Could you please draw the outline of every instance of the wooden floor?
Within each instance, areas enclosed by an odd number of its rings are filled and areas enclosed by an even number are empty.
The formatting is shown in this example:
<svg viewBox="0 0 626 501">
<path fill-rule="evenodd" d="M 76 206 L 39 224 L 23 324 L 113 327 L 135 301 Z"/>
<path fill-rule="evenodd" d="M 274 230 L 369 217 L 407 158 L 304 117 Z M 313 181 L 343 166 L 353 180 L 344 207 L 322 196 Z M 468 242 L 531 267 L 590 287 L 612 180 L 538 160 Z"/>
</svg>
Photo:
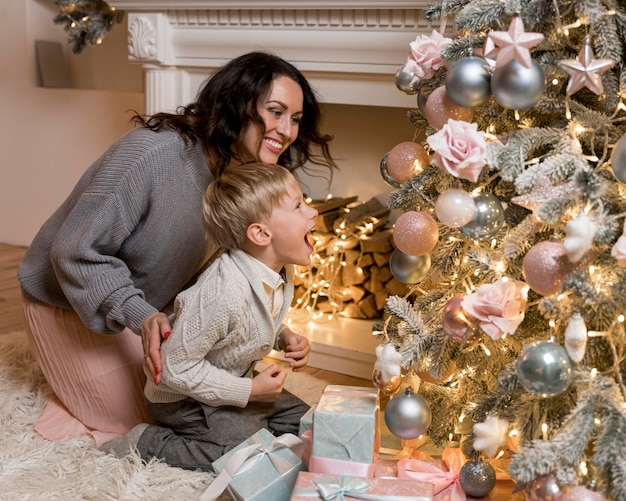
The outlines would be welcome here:
<svg viewBox="0 0 626 501">
<path fill-rule="evenodd" d="M 17 269 L 23 258 L 26 251 L 26 247 L 14 246 L 6 244 L 0 243 L 0 334 L 4 334 L 17 331 L 23 331 L 25 327 L 21 304 L 21 295 L 18 281 L 16 275 Z"/>
</svg>

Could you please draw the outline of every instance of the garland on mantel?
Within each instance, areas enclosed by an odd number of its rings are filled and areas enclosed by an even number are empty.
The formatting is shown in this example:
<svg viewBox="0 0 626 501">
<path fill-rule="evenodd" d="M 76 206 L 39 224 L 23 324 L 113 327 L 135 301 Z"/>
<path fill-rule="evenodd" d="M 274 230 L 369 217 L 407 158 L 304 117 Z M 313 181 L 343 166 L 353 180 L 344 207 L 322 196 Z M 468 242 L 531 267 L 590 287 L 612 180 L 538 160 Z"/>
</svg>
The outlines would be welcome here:
<svg viewBox="0 0 626 501">
<path fill-rule="evenodd" d="M 115 23 L 121 23 L 125 11 L 119 11 L 102 0 L 54 0 L 62 11 L 53 19 L 55 24 L 65 24 L 65 30 L 67 34 L 68 43 L 72 45 L 72 51 L 77 54 L 81 53 L 86 46 L 101 44 L 106 32 L 110 30 Z"/>
</svg>

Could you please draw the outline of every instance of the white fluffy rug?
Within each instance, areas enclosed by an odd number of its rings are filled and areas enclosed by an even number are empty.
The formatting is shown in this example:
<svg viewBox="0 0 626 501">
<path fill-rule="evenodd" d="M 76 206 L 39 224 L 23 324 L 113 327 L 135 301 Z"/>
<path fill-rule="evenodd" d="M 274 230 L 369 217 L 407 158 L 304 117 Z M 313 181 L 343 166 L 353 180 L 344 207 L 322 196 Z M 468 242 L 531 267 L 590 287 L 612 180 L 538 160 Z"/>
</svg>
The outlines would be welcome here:
<svg viewBox="0 0 626 501">
<path fill-rule="evenodd" d="M 131 500 L 148 499 L 152 501 L 178 499 L 192 500 L 198 499 L 212 478 L 209 474 L 192 472 L 170 467 L 155 461 L 145 465 L 139 458 L 117 459 L 98 450 L 89 437 L 53 442 L 44 439 L 33 431 L 33 425 L 43 409 L 51 392 L 30 353 L 24 333 L 11 333 L 0 337 L 0 500 L 20 500 Z"/>
<path fill-rule="evenodd" d="M 151 501 L 182 499 L 189 501 L 198 500 L 213 477 L 205 473 L 185 471 L 156 461 L 145 464 L 137 457 L 119 459 L 98 450 L 91 439 L 86 437 L 53 442 L 44 439 L 33 431 L 33 425 L 43 410 L 51 392 L 31 354 L 24 333 L 0 334 L 0 500 L 49 500 L 53 499 L 72 500 L 118 500 L 131 501 L 147 499 Z M 367 381 L 307 368 L 304 372 L 289 373 L 284 387 L 310 404 L 316 403 L 326 384 L 349 384 L 366 385 Z M 228 499 L 225 493 L 220 499 Z"/>
<path fill-rule="evenodd" d="M 119 459 L 98 450 L 91 438 L 86 437 L 53 442 L 44 439 L 33 431 L 34 424 L 46 405 L 51 392 L 31 354 L 24 333 L 0 334 L 0 501 L 45 501 L 52 500 L 75 501 L 82 500 L 105 501 L 113 500 L 130 501 L 197 501 L 213 478 L 211 474 L 182 470 L 154 460 L 145 465 L 138 457 Z M 360 379 L 308 368 L 303 372 L 289 373 L 284 387 L 310 404 L 316 403 L 327 384 L 370 386 L 371 382 Z M 218 501 L 228 501 L 228 494 L 223 492 Z M 265 360 L 263 365 L 274 361 Z M 500 496 L 491 499 L 506 499 Z"/>
</svg>

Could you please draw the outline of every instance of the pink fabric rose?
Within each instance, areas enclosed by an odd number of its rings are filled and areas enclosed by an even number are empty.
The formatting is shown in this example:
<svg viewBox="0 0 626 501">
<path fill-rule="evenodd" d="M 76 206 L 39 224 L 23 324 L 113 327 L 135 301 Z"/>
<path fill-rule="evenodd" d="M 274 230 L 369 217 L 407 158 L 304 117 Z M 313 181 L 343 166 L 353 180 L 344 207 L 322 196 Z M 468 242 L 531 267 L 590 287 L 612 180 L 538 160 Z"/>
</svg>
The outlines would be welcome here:
<svg viewBox="0 0 626 501">
<path fill-rule="evenodd" d="M 620 266 L 626 266 L 626 220 L 624 226 L 623 233 L 618 239 L 612 248 L 611 253 L 612 257 L 615 258 Z"/>
<path fill-rule="evenodd" d="M 433 29 L 431 36 L 419 35 L 410 45 L 411 52 L 406 63 L 407 69 L 410 69 L 419 79 L 428 79 L 432 77 L 437 69 L 441 68 L 445 64 L 445 60 L 441 55 L 441 49 L 447 44 L 451 42 L 451 38 L 446 38 Z"/>
<path fill-rule="evenodd" d="M 431 158 L 432 163 L 453 176 L 475 182 L 477 181 L 481 171 L 486 162 L 486 143 L 483 132 L 478 130 L 477 124 L 452 119 L 448 119 L 441 129 L 427 138 L 428 145 L 435 151 Z"/>
<path fill-rule="evenodd" d="M 505 334 L 513 334 L 523 319 L 526 305 L 528 286 L 520 281 L 499 279 L 492 284 L 482 284 L 475 292 L 465 296 L 461 304 L 462 308 L 468 313 L 480 321 L 480 328 L 495 341 Z"/>
</svg>

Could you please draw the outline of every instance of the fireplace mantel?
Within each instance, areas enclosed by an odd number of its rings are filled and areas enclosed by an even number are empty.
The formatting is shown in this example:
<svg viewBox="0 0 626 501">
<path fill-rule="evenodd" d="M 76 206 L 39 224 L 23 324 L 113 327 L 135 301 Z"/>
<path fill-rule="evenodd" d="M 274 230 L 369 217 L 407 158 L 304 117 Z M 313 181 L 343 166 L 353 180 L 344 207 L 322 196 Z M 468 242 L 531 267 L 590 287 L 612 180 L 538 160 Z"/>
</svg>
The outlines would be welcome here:
<svg viewBox="0 0 626 501">
<path fill-rule="evenodd" d="M 251 50 L 267 50 L 282 56 L 297 66 L 311 82 L 323 103 L 415 108 L 415 96 L 405 96 L 394 87 L 394 75 L 409 54 L 409 44 L 417 35 L 430 33 L 432 28 L 422 15 L 426 0 L 410 1 L 377 1 L 294 0 L 280 1 L 252 0 L 233 1 L 217 0 L 110 0 L 109 4 L 128 13 L 129 59 L 145 67 L 147 112 L 170 111 L 193 100 L 200 85 L 216 69 L 233 57 Z"/>
<path fill-rule="evenodd" d="M 410 108 L 416 108 L 416 97 L 404 95 L 395 88 L 394 75 L 409 55 L 409 44 L 420 34 L 429 34 L 433 28 L 424 20 L 423 11 L 427 0 L 408 1 L 270 0 L 109 0 L 110 5 L 127 12 L 130 60 L 143 66 L 145 72 L 146 112 L 171 111 L 194 100 L 199 87 L 215 70 L 234 57 L 252 50 L 266 50 L 284 57 L 301 70 L 309 80 L 323 103 Z M 305 334 L 311 341 L 310 366 L 365 378 L 371 377 L 378 341 L 372 336 L 372 321 L 340 318 L 329 322 L 293 324 L 292 328 Z"/>
</svg>

